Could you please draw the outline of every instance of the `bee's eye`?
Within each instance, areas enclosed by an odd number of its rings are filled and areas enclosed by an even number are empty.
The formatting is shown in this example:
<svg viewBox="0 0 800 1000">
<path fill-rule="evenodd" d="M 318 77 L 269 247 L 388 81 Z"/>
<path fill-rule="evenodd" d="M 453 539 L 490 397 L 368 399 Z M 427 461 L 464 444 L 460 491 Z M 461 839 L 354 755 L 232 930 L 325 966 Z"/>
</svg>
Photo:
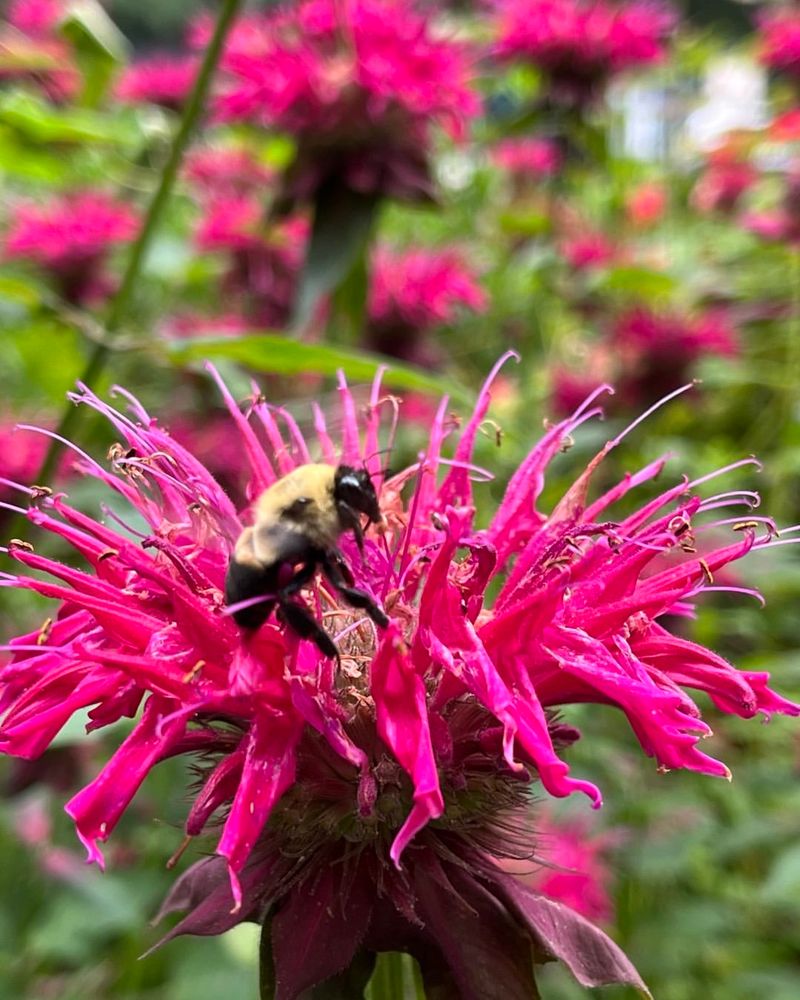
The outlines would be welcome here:
<svg viewBox="0 0 800 1000">
<path fill-rule="evenodd" d="M 288 506 L 283 510 L 283 516 L 294 517 L 302 513 L 311 503 L 311 498 L 307 497 L 298 497 Z"/>
</svg>

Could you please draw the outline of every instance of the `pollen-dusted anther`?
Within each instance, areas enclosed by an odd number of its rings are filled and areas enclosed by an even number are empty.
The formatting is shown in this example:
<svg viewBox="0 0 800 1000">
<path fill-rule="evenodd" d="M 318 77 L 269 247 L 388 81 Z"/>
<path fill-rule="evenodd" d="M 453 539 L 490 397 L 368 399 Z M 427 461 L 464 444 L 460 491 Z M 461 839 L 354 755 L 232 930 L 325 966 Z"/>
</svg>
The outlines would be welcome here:
<svg viewBox="0 0 800 1000">
<path fill-rule="evenodd" d="M 753 520 L 744 520 L 734 523 L 732 526 L 732 530 L 737 531 L 743 531 L 756 530 L 759 528 L 760 522 Z"/>
<path fill-rule="evenodd" d="M 53 491 L 50 487 L 38 485 L 33 485 L 30 489 L 29 498 L 32 503 L 44 498 L 48 498 L 53 495 Z"/>
<path fill-rule="evenodd" d="M 101 552 L 98 556 L 98 561 L 102 561 L 119 556 L 120 553 L 118 549 L 111 548 L 109 547 Z"/>
<path fill-rule="evenodd" d="M 701 568 L 705 582 L 710 586 L 714 584 L 714 576 L 706 560 L 701 558 L 697 561 Z"/>
<path fill-rule="evenodd" d="M 194 664 L 192 668 L 183 675 L 182 679 L 183 683 L 188 684 L 192 682 L 196 678 L 206 665 L 206 660 L 200 659 Z"/>
<path fill-rule="evenodd" d="M 37 634 L 36 641 L 36 645 L 44 645 L 50 637 L 53 626 L 53 619 L 49 617 L 44 621 Z"/>
<path fill-rule="evenodd" d="M 25 540 L 17 538 L 11 538 L 8 542 L 8 546 L 9 550 L 20 550 L 26 552 L 34 552 L 34 548 L 33 544 Z"/>
<path fill-rule="evenodd" d="M 503 428 L 501 426 L 497 421 L 487 418 L 481 424 L 480 428 L 482 433 L 487 436 L 491 436 L 487 432 L 486 427 L 491 431 L 494 438 L 495 444 L 498 448 L 502 445 L 504 434 Z"/>
</svg>

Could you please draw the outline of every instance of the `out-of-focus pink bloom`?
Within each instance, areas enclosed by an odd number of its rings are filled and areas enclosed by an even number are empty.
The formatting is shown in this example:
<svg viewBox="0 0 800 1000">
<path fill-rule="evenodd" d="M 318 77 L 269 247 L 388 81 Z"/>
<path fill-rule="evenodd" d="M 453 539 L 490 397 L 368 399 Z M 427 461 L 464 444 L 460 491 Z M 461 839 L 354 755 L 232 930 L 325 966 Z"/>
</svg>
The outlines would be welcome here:
<svg viewBox="0 0 800 1000">
<path fill-rule="evenodd" d="M 376 324 L 424 329 L 454 321 L 458 308 L 465 307 L 478 313 L 487 307 L 488 299 L 475 273 L 454 250 L 447 248 L 432 249 L 418 248 L 396 251 L 380 246 L 373 255 L 373 266 L 368 305 L 368 319 Z"/>
<path fill-rule="evenodd" d="M 25 485 L 31 485 L 36 474 L 41 466 L 47 447 L 47 442 L 43 437 L 16 430 L 17 421 L 9 417 L 0 418 L 0 478 Z M 8 488 L 0 482 L 0 499 L 8 499 Z"/>
<path fill-rule="evenodd" d="M 480 102 L 471 85 L 471 65 L 464 46 L 435 32 L 428 17 L 410 0 L 353 0 L 345 5 L 333 0 L 309 0 L 271 15 L 252 15 L 242 18 L 231 33 L 222 62 L 223 80 L 215 106 L 217 116 L 224 121 L 251 121 L 292 134 L 298 141 L 298 155 L 293 171 L 291 196 L 304 200 L 334 173 L 353 190 L 410 198 L 429 197 L 432 188 L 426 161 L 432 123 L 439 123 L 457 138 L 463 135 L 467 121 L 479 112 Z M 207 40 L 207 21 L 194 31 L 195 44 Z"/>
<path fill-rule="evenodd" d="M 126 68 L 116 85 L 115 94 L 119 100 L 128 103 L 151 103 L 176 111 L 182 108 L 192 89 L 199 66 L 199 59 L 195 56 L 177 56 L 164 54 L 141 60 Z"/>
<path fill-rule="evenodd" d="M 561 252 L 564 258 L 571 267 L 577 270 L 586 270 L 604 267 L 612 263 L 617 255 L 617 247 L 607 236 L 599 232 L 586 232 L 580 235 L 565 240 L 561 245 Z"/>
<path fill-rule="evenodd" d="M 633 225 L 642 228 L 649 227 L 660 221 L 664 216 L 668 206 L 668 193 L 663 183 L 654 181 L 640 184 L 626 196 L 625 203 L 626 215 Z"/>
<path fill-rule="evenodd" d="M 617 359 L 620 400 L 629 406 L 646 405 L 675 389 L 689 378 L 693 367 L 700 358 L 713 356 L 732 357 L 739 352 L 738 334 L 723 310 L 709 310 L 694 317 L 655 312 L 643 307 L 630 309 L 618 319 L 611 332 L 609 344 Z"/>
<path fill-rule="evenodd" d="M 7 20 L 18 30 L 32 38 L 51 37 L 58 23 L 65 13 L 65 5 L 64 0 L 12 0 L 8 7 Z"/>
<path fill-rule="evenodd" d="M 779 115 L 772 121 L 767 130 L 770 138 L 779 142 L 795 142 L 800 140 L 800 108 L 794 108 Z"/>
<path fill-rule="evenodd" d="M 503 867 L 519 877 L 525 884 L 548 897 L 562 903 L 591 920 L 601 922 L 611 922 L 614 912 L 610 891 L 613 876 L 607 856 L 610 849 L 619 839 L 619 833 L 594 834 L 589 823 L 581 819 L 558 821 L 547 811 L 536 814 L 537 837 L 535 858 L 516 862 L 503 861 Z"/>
<path fill-rule="evenodd" d="M 475 273 L 454 250 L 448 248 L 430 249 L 416 247 L 399 252 L 380 246 L 373 255 L 367 311 L 366 343 L 369 348 L 385 354 L 421 364 L 433 363 L 440 359 L 434 346 L 424 335 L 437 326 L 452 323 L 463 308 L 479 313 L 487 307 L 488 299 Z"/>
<path fill-rule="evenodd" d="M 747 161 L 746 154 L 734 144 L 721 147 L 710 154 L 707 166 L 695 185 L 691 195 L 691 204 L 704 214 L 718 212 L 727 214 L 733 212 L 746 192 L 757 182 L 759 175 L 757 169 Z"/>
<path fill-rule="evenodd" d="M 201 146 L 190 151 L 186 158 L 184 168 L 185 175 L 204 198 L 223 197 L 227 198 L 248 195 L 270 183 L 275 177 L 275 171 L 255 158 L 249 151 L 243 148 Z"/>
<path fill-rule="evenodd" d="M 793 76 L 800 76 L 800 12 L 796 6 L 786 5 L 775 9 L 761 12 L 757 19 L 759 31 L 759 58 L 763 64 L 774 70 L 785 72 Z"/>
<path fill-rule="evenodd" d="M 121 389 L 130 412 L 119 412 L 83 386 L 71 399 L 107 417 L 119 442 L 110 450 L 111 468 L 79 451 L 79 469 L 116 495 L 114 522 L 78 511 L 63 494 L 38 498 L 25 513 L 30 524 L 69 545 L 84 563 L 81 568 L 53 560 L 23 543 L 8 546 L 15 569 L 2 582 L 55 601 L 47 643 L 37 646 L 38 630 L 11 640 L 12 661 L 0 673 L 1 749 L 30 759 L 42 753 L 74 712 L 88 708 L 92 730 L 129 717 L 131 732 L 95 779 L 66 805 L 92 861 L 103 863 L 100 848 L 157 762 L 181 754 L 196 754 L 205 766 L 185 827 L 191 837 L 204 832 L 216 814 L 222 822 L 215 853 L 184 874 L 166 907 L 193 910 L 171 933 L 217 933 L 261 912 L 267 898 L 279 904 L 270 930 L 277 975 L 288 1000 L 342 970 L 362 948 L 378 952 L 399 941 L 413 953 L 435 956 L 436 973 L 460 985 L 453 994 L 478 995 L 477 968 L 510 995 L 525 995 L 532 942 L 566 961 L 584 983 L 642 982 L 615 946 L 561 904 L 544 900 L 497 867 L 494 857 L 520 855 L 534 779 L 553 797 L 582 792 L 599 806 L 600 790 L 571 771 L 559 752 L 579 735 L 548 713 L 560 705 L 597 703 L 619 707 L 642 746 L 662 769 L 681 768 L 727 777 L 727 767 L 699 749 L 710 730 L 686 689 L 702 690 L 723 714 L 800 713 L 800 708 L 772 691 L 764 672 L 739 671 L 709 649 L 671 634 L 659 620 L 678 604 L 693 603 L 723 566 L 771 543 L 748 525 L 700 559 L 690 544 L 693 525 L 713 526 L 719 495 L 704 500 L 698 483 L 680 480 L 636 508 L 629 494 L 664 470 L 661 458 L 590 498 L 591 476 L 624 434 L 605 445 L 549 514 L 538 507 L 548 465 L 585 422 L 598 414 L 593 397 L 534 444 L 483 528 L 475 520 L 473 447 L 489 409 L 491 377 L 451 448 L 449 402 L 442 400 L 420 461 L 386 481 L 381 470 L 383 416 L 391 436 L 398 403 L 375 380 L 367 407 L 358 407 L 341 377 L 341 437 L 334 441 L 318 408 L 315 441 L 307 442 L 290 416 L 255 392 L 244 413 L 219 381 L 237 431 L 252 498 L 318 451 L 327 463 L 364 466 L 373 477 L 386 525 L 368 532 L 362 553 L 348 534 L 339 543 L 357 584 L 383 603 L 391 623 L 381 631 L 324 582 L 312 582 L 300 594 L 339 646 L 338 666 L 276 619 L 245 635 L 225 611 L 224 580 L 233 545 L 248 520 L 202 465 Z M 672 550 L 680 559 L 667 570 L 643 575 L 658 554 Z M 750 493 L 725 492 L 725 504 L 750 503 Z M 625 497 L 627 514 L 610 519 L 613 506 Z M 122 527 L 133 516 L 144 531 Z"/>
<path fill-rule="evenodd" d="M 206 251 L 226 251 L 230 253 L 231 267 L 224 281 L 227 292 L 241 302 L 242 310 L 252 325 L 280 328 L 289 321 L 310 227 L 304 218 L 294 217 L 278 223 L 266 223 L 263 204 L 257 195 L 216 196 L 208 206 L 195 238 L 199 248 Z"/>
<path fill-rule="evenodd" d="M 765 240 L 772 242 L 783 242 L 795 246 L 800 245 L 800 162 L 795 162 L 791 167 L 785 180 L 785 186 L 782 201 L 779 207 L 770 211 L 746 213 L 741 219 L 742 225 Z"/>
<path fill-rule="evenodd" d="M 666 356 L 675 351 L 691 360 L 706 354 L 733 356 L 738 352 L 738 338 L 723 312 L 709 311 L 693 319 L 674 315 L 657 313 L 644 308 L 635 308 L 624 314 L 615 325 L 613 339 L 616 346 L 621 349 Z"/>
<path fill-rule="evenodd" d="M 552 176 L 559 170 L 563 161 L 563 155 L 556 141 L 543 138 L 520 138 L 503 140 L 491 149 L 491 158 L 497 166 L 513 174 L 538 180 Z"/>
<path fill-rule="evenodd" d="M 0 23 L 0 49 L 3 55 L 3 65 L 0 69 L 0 81 L 27 82 L 42 90 L 47 97 L 56 103 L 74 98 L 80 86 L 80 75 L 73 64 L 71 50 L 56 33 L 56 28 L 65 11 L 63 0 L 17 0 L 9 6 L 7 17 L 12 30 Z"/>
<path fill-rule="evenodd" d="M 495 55 L 504 60 L 519 60 L 534 63 L 550 77 L 554 97 L 579 101 L 591 98 L 604 83 L 620 72 L 658 62 L 665 56 L 667 39 L 676 25 L 676 15 L 666 5 L 649 0 L 615 3 L 608 0 L 492 0 L 496 15 L 495 30 L 496 34 Z"/>
<path fill-rule="evenodd" d="M 139 232 L 139 217 L 129 205 L 103 193 L 78 193 L 57 197 L 42 205 L 20 204 L 12 208 L 10 226 L 5 237 L 5 256 L 10 259 L 29 260 L 50 272 L 59 283 L 61 293 L 69 302 L 84 303 L 107 291 L 101 271 L 104 258 L 114 246 L 133 240 Z"/>
</svg>

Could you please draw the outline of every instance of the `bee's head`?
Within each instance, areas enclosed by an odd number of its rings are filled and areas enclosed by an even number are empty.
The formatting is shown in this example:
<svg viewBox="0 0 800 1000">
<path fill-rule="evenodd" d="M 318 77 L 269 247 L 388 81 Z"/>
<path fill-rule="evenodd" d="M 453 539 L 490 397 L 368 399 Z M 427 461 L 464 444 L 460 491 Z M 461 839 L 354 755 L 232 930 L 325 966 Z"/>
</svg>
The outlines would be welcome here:
<svg viewBox="0 0 800 1000">
<path fill-rule="evenodd" d="M 336 469 L 334 477 L 334 499 L 337 504 L 344 503 L 353 510 L 365 514 L 371 523 L 378 524 L 382 523 L 383 519 L 374 485 L 366 469 L 341 465 Z"/>
</svg>

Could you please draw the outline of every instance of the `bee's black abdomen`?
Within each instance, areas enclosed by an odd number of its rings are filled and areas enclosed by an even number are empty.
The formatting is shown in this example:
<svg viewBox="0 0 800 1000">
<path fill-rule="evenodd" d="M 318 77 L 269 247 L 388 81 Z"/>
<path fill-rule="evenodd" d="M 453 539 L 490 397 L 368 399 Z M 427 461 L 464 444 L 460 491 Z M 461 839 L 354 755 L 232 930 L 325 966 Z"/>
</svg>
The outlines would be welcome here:
<svg viewBox="0 0 800 1000">
<path fill-rule="evenodd" d="M 276 602 L 270 596 L 275 594 L 277 582 L 274 567 L 266 570 L 237 562 L 233 559 L 229 565 L 225 586 L 225 594 L 226 604 L 231 605 L 256 597 L 263 596 L 269 598 L 261 602 L 234 612 L 232 616 L 238 626 L 248 629 L 257 629 L 266 621 Z"/>
</svg>

